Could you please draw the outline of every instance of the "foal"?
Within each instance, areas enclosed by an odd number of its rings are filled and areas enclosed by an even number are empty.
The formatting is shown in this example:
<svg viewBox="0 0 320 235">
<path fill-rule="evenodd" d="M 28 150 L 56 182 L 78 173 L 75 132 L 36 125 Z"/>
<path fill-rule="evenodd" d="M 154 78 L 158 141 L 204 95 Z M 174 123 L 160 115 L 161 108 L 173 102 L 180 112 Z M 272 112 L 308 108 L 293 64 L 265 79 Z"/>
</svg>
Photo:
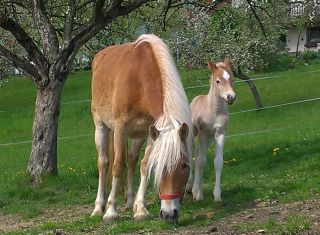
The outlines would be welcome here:
<svg viewBox="0 0 320 235">
<path fill-rule="evenodd" d="M 221 174 L 223 166 L 223 148 L 224 142 L 228 119 L 228 114 L 227 103 L 232 105 L 236 98 L 236 96 L 233 90 L 233 75 L 231 71 L 231 65 L 228 59 L 225 59 L 224 62 L 220 62 L 216 64 L 210 61 L 208 63 L 209 69 L 212 73 L 210 81 L 210 89 L 208 95 L 201 95 L 194 98 L 190 105 L 192 114 L 192 119 L 194 126 L 198 133 L 197 134 L 199 142 L 199 155 L 195 162 L 195 173 L 193 187 L 192 186 L 193 199 L 198 201 L 203 199 L 203 171 L 206 161 L 206 154 L 211 141 L 214 136 L 215 142 L 215 158 L 214 163 L 216 175 L 215 179 L 214 196 L 214 201 L 221 201 L 221 189 L 220 185 L 221 179 Z"/>
</svg>

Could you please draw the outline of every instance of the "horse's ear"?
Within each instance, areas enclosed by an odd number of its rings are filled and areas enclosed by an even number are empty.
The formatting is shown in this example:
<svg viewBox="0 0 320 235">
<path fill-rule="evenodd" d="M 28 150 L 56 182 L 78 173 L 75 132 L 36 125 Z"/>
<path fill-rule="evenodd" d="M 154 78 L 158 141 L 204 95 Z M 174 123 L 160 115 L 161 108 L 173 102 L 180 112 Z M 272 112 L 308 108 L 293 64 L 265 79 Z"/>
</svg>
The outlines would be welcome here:
<svg viewBox="0 0 320 235">
<path fill-rule="evenodd" d="M 159 137 L 160 133 L 160 131 L 153 125 L 152 124 L 149 128 L 149 133 L 153 141 L 154 141 Z"/>
<path fill-rule="evenodd" d="M 227 67 L 227 68 L 231 70 L 232 69 L 230 60 L 227 58 L 225 58 L 224 63 Z"/>
<path fill-rule="evenodd" d="M 217 68 L 217 67 L 215 63 L 211 61 L 208 61 L 208 67 L 211 72 L 214 73 L 215 70 L 216 72 Z"/>
<path fill-rule="evenodd" d="M 183 123 L 180 128 L 179 130 L 179 134 L 182 141 L 185 141 L 189 133 L 189 128 L 187 124 L 185 123 Z"/>
</svg>

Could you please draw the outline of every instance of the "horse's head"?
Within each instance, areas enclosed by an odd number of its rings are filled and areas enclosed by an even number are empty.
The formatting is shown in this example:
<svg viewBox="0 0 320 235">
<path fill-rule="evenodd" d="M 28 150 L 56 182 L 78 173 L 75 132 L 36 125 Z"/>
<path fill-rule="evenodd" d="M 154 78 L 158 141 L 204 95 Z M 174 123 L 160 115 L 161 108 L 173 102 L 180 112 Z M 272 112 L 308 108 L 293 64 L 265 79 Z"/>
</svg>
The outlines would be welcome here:
<svg viewBox="0 0 320 235">
<path fill-rule="evenodd" d="M 154 146 L 152 159 L 150 159 L 152 167 L 155 173 L 155 183 L 159 190 L 159 198 L 161 201 L 160 218 L 170 221 L 177 222 L 179 217 L 180 207 L 182 199 L 184 194 L 190 171 L 190 166 L 189 157 L 190 153 L 187 147 L 187 138 L 189 131 L 188 125 L 184 123 L 177 129 L 173 129 L 162 133 L 153 126 L 150 127 L 150 135 L 154 142 Z"/>
<path fill-rule="evenodd" d="M 230 60 L 226 59 L 222 62 L 216 64 L 210 61 L 208 63 L 209 70 L 212 72 L 211 81 L 211 85 L 215 86 L 218 89 L 220 97 L 224 99 L 228 104 L 233 104 L 236 98 L 235 91 L 234 93 L 233 86 L 233 73 L 232 75 Z"/>
</svg>

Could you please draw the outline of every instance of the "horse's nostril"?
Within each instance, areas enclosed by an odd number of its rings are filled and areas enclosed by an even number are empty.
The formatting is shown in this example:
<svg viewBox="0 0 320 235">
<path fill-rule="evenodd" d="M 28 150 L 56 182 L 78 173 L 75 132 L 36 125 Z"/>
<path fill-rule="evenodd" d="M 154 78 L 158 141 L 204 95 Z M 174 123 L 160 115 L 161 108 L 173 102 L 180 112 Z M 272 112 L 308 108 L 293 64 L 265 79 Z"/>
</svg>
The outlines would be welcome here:
<svg viewBox="0 0 320 235">
<path fill-rule="evenodd" d="M 231 98 L 231 95 L 227 95 L 227 99 L 230 100 L 231 100 L 232 96 Z"/>
<path fill-rule="evenodd" d="M 163 212 L 164 211 L 160 210 L 159 217 L 162 219 L 164 219 Z"/>
<path fill-rule="evenodd" d="M 174 212 L 173 217 L 175 220 L 178 216 L 178 212 L 175 208 L 173 211 Z"/>
</svg>

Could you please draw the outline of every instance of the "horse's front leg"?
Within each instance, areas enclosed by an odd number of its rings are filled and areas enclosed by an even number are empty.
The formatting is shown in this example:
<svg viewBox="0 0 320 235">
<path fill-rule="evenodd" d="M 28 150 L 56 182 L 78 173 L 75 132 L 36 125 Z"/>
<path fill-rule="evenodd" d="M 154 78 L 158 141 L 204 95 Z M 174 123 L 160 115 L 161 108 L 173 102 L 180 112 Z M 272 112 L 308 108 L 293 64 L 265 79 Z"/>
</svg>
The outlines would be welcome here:
<svg viewBox="0 0 320 235">
<path fill-rule="evenodd" d="M 143 139 L 134 139 L 131 145 L 130 150 L 128 154 L 128 169 L 127 182 L 126 201 L 126 209 L 128 209 L 132 208 L 133 204 L 134 195 L 133 188 L 133 181 L 135 169 L 136 164 L 139 158 L 139 156 L 140 150 L 143 145 L 145 141 L 145 138 L 141 138 Z"/>
<path fill-rule="evenodd" d="M 223 165 L 223 151 L 225 136 L 225 128 L 221 127 L 216 127 L 215 130 L 215 161 L 214 159 L 215 173 L 216 177 L 215 178 L 215 184 L 213 193 L 214 197 L 214 201 L 221 201 L 221 185 L 220 187 L 221 181 L 221 176 Z"/>
<path fill-rule="evenodd" d="M 102 219 L 107 222 L 119 219 L 117 208 L 117 198 L 119 189 L 121 186 L 121 184 L 123 173 L 126 167 L 126 160 L 125 151 L 127 140 L 127 134 L 126 130 L 125 125 L 122 121 L 117 121 L 115 125 L 114 132 L 114 162 L 112 168 L 112 174 L 113 174 L 111 191 L 109 195 L 107 205 L 107 209 L 105 214 Z"/>
<path fill-rule="evenodd" d="M 194 181 L 192 191 L 194 200 L 199 201 L 203 199 L 203 170 L 206 164 L 206 155 L 208 147 L 209 141 L 206 135 L 200 132 L 198 133 L 199 145 L 199 154 L 196 160 L 195 161 L 195 170 Z"/>
<path fill-rule="evenodd" d="M 136 220 L 140 220 L 148 218 L 150 215 L 145 206 L 145 197 L 148 181 L 148 176 L 147 167 L 148 159 L 152 149 L 152 144 L 151 146 L 150 141 L 149 139 L 145 152 L 145 154 L 141 162 L 140 172 L 141 176 L 140 184 L 134 204 L 133 209 L 135 213 L 134 215 L 134 219 Z"/>
<path fill-rule="evenodd" d="M 106 187 L 107 170 L 108 158 L 107 154 L 108 138 L 109 140 L 108 135 L 110 131 L 103 123 L 103 122 L 97 119 L 94 119 L 95 127 L 95 142 L 98 155 L 97 166 L 98 166 L 99 178 L 98 189 L 97 196 L 95 202 L 95 207 L 91 215 L 92 216 L 101 216 L 103 211 L 105 207 Z"/>
</svg>

